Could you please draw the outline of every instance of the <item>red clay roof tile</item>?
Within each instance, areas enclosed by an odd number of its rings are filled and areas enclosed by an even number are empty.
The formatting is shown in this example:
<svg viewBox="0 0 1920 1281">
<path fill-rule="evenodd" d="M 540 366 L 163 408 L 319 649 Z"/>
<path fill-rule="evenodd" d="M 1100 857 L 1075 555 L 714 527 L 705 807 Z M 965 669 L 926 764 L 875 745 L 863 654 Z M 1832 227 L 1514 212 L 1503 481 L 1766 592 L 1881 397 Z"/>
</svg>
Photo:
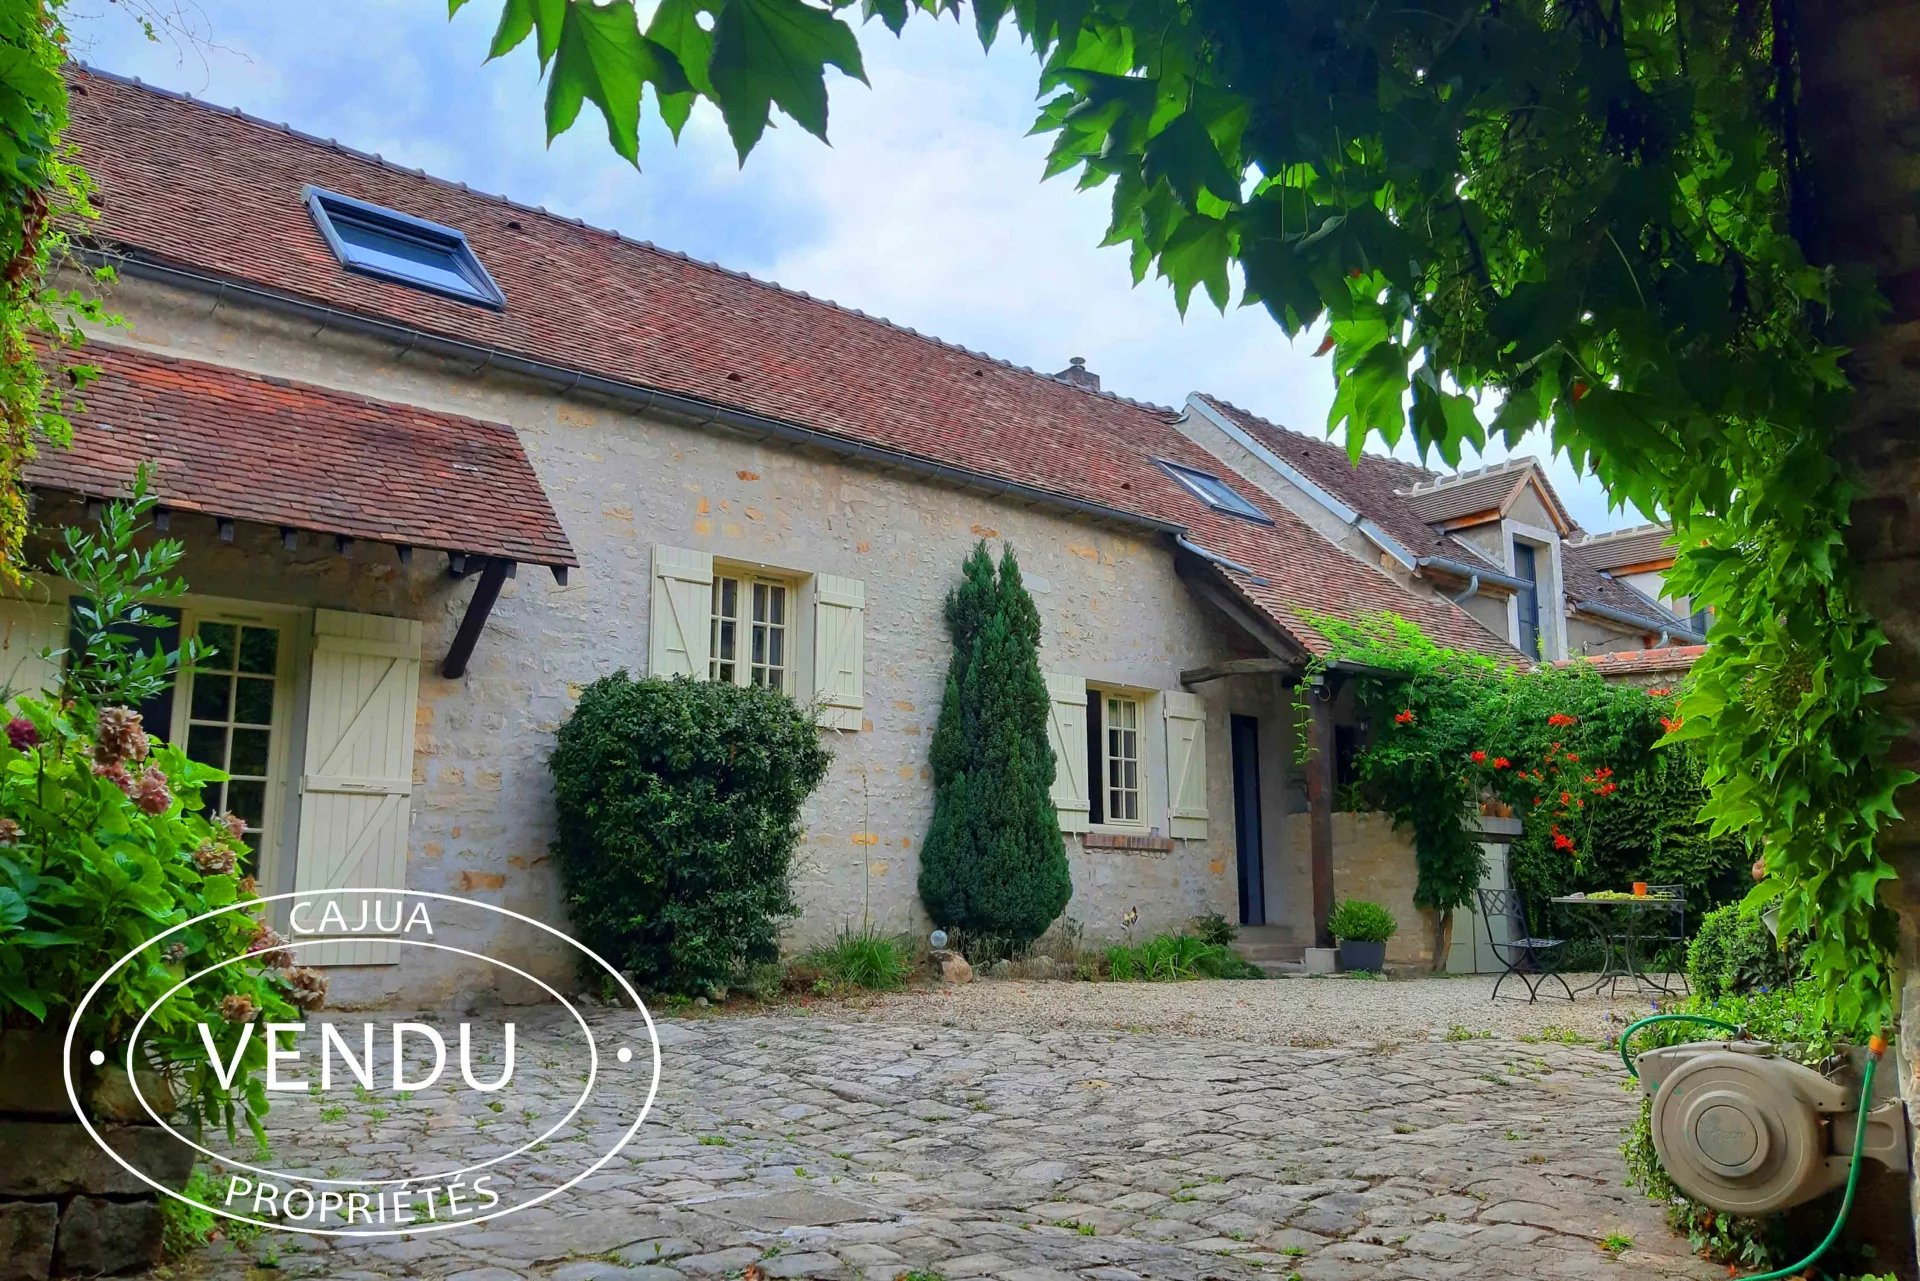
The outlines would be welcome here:
<svg viewBox="0 0 1920 1281">
<path fill-rule="evenodd" d="M 77 145 L 103 199 L 92 236 L 129 255 L 271 290 L 636 386 L 666 391 L 1188 528 L 1194 541 L 1251 569 L 1265 584 L 1227 573 L 1236 588 L 1309 649 L 1325 648 L 1302 611 L 1352 617 L 1390 609 L 1417 622 L 1442 643 L 1505 654 L 1509 647 L 1445 600 L 1417 595 L 1337 549 L 1264 494 L 1245 492 L 1274 522 L 1269 526 L 1218 514 L 1152 463 L 1157 456 L 1223 475 L 1223 466 L 1174 427 L 1176 412 L 1088 390 L 656 247 L 392 166 L 334 144 L 95 72 L 78 69 L 68 139 Z M 490 310 L 347 272 L 335 261 L 301 200 L 309 183 L 460 229 L 507 296 L 504 310 Z"/>
<path fill-rule="evenodd" d="M 85 411 L 75 416 L 71 448 L 44 447 L 27 469 L 33 486 L 103 498 L 120 495 L 141 461 L 156 464 L 155 491 L 167 507 L 228 518 L 389 543 L 571 567 L 579 563 L 515 433 L 510 427 L 94 341 L 84 351 L 101 373 L 84 390 Z"/>
</svg>

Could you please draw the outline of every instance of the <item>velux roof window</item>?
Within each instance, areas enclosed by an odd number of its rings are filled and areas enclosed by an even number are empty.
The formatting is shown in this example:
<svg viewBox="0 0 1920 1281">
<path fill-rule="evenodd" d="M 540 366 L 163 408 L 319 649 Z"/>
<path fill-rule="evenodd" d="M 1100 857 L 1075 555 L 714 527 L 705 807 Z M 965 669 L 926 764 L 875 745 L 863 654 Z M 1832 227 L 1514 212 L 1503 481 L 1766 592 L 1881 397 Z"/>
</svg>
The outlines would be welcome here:
<svg viewBox="0 0 1920 1281">
<path fill-rule="evenodd" d="M 505 297 L 459 230 L 309 185 L 304 194 L 312 216 L 337 258 L 348 270 L 496 309 L 504 307 Z"/>
<path fill-rule="evenodd" d="M 1161 459 L 1158 464 L 1183 486 L 1214 509 L 1266 524 L 1273 523 L 1267 516 L 1218 477 L 1202 471 Z"/>
</svg>

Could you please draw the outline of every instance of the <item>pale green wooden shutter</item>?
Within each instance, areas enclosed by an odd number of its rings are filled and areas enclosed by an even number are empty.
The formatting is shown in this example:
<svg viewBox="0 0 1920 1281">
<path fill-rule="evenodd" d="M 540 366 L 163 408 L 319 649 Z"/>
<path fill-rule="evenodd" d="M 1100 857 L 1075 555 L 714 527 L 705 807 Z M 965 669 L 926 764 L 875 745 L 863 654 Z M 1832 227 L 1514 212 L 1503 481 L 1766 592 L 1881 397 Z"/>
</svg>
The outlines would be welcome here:
<svg viewBox="0 0 1920 1281">
<path fill-rule="evenodd" d="M 814 583 L 814 695 L 818 708 L 818 723 L 825 728 L 855 731 L 862 729 L 864 707 L 863 692 L 864 645 L 864 587 L 860 580 L 820 573 Z"/>
<path fill-rule="evenodd" d="M 65 598 L 41 601 L 0 597 L 0 686 L 10 695 L 48 696 L 56 692 L 63 672 L 59 660 L 48 661 L 44 656 L 45 651 L 65 648 L 69 610 Z M 158 727 L 158 732 L 165 733 L 166 727 Z"/>
<path fill-rule="evenodd" d="M 422 629 L 417 621 L 322 610 L 316 611 L 294 886 L 299 892 L 334 888 L 405 889 Z M 301 964 L 390 964 L 398 959 L 396 942 L 359 938 L 298 949 Z M 360 916 L 358 896 L 336 896 L 351 922 Z M 309 921 L 319 914 L 308 908 Z"/>
<path fill-rule="evenodd" d="M 1047 673 L 1046 680 L 1050 697 L 1048 728 L 1049 742 L 1055 756 L 1055 770 L 1052 795 L 1061 829 L 1067 832 L 1087 832 L 1090 828 L 1087 728 L 1087 692 L 1084 678 L 1069 673 Z"/>
<path fill-rule="evenodd" d="M 1168 770 L 1169 835 L 1176 838 L 1203 839 L 1208 835 L 1208 806 L 1206 768 L 1206 705 L 1200 697 L 1183 691 L 1167 691 L 1161 697 L 1166 735 L 1165 758 Z"/>
<path fill-rule="evenodd" d="M 711 553 L 657 545 L 653 550 L 653 579 L 649 625 L 649 673 L 660 678 L 684 675 L 703 680 L 708 678 L 713 565 Z"/>
</svg>

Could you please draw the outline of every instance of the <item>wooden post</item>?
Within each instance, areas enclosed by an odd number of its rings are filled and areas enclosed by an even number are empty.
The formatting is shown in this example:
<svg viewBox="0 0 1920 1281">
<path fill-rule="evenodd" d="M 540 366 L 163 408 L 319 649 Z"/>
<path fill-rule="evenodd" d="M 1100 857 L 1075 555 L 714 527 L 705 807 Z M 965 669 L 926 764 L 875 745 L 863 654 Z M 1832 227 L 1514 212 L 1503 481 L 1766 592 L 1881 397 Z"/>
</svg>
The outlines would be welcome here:
<svg viewBox="0 0 1920 1281">
<path fill-rule="evenodd" d="M 1330 685 L 1310 687 L 1307 692 L 1310 755 L 1306 764 L 1310 847 L 1311 887 L 1316 947 L 1329 948 L 1335 944 L 1328 924 L 1334 904 L 1332 820 L 1335 778 L 1334 686 Z"/>
</svg>

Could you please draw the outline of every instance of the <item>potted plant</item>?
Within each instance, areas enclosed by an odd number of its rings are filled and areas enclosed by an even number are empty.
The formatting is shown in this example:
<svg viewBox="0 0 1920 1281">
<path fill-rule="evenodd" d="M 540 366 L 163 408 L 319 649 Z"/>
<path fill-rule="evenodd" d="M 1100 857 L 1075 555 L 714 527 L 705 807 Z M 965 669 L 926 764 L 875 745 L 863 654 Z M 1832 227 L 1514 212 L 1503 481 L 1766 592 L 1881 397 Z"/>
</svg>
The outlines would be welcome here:
<svg viewBox="0 0 1920 1281">
<path fill-rule="evenodd" d="M 1385 907 L 1367 900 L 1350 899 L 1337 903 L 1329 919 L 1329 928 L 1338 942 L 1341 967 L 1346 970 L 1377 971 L 1383 968 L 1387 942 L 1397 930 L 1397 921 Z"/>
</svg>

